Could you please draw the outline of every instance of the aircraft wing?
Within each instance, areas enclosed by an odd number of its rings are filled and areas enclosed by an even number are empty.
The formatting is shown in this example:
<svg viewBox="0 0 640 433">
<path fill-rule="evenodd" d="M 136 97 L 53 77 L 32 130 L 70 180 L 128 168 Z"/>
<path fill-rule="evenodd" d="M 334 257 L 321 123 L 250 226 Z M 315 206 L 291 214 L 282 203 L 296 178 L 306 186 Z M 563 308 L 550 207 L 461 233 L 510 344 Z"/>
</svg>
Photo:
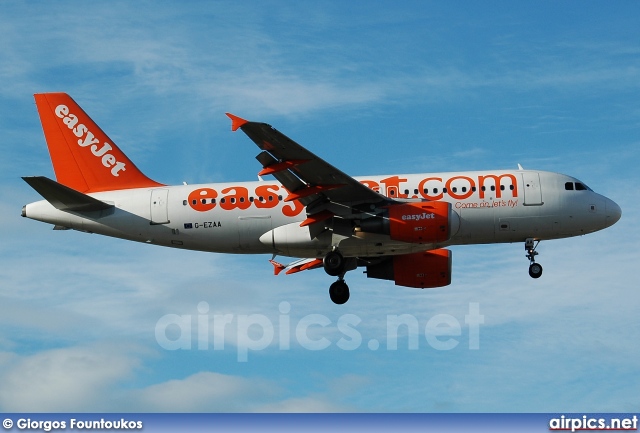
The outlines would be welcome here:
<svg viewBox="0 0 640 433">
<path fill-rule="evenodd" d="M 267 124 L 247 121 L 231 114 L 226 115 L 232 119 L 232 130 L 240 129 L 257 144 L 262 151 L 256 158 L 264 168 L 258 175 L 272 174 L 291 194 L 284 201 L 298 200 L 307 207 L 307 213 L 310 218 L 305 222 L 309 224 L 338 215 L 345 215 L 370 209 L 372 204 L 375 208 L 393 203 L 394 201 L 374 191 L 335 167 Z"/>
</svg>

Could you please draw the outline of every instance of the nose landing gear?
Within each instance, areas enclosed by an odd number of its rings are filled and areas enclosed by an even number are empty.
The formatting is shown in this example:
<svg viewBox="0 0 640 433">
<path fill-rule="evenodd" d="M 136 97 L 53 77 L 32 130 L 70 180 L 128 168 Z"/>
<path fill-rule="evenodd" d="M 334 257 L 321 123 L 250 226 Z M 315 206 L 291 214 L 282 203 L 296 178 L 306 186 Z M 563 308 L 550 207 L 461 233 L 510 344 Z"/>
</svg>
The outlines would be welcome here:
<svg viewBox="0 0 640 433">
<path fill-rule="evenodd" d="M 536 241 L 532 238 L 527 238 L 525 241 L 525 249 L 527 252 L 526 258 L 530 261 L 529 271 L 529 275 L 533 278 L 537 279 L 542 275 L 543 269 L 541 265 L 535 262 L 535 256 L 539 254 L 536 249 L 540 241 Z"/>
</svg>

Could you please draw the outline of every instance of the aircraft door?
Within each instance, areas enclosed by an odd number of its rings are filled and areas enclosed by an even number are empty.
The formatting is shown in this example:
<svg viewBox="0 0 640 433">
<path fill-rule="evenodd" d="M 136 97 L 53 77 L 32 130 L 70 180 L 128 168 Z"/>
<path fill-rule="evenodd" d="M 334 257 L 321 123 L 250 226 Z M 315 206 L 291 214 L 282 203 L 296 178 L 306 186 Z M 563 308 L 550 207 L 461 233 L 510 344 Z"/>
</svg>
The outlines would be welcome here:
<svg viewBox="0 0 640 433">
<path fill-rule="evenodd" d="M 150 206 L 151 224 L 153 225 L 166 224 L 170 222 L 168 216 L 168 197 L 169 189 L 154 189 L 151 193 Z"/>
<path fill-rule="evenodd" d="M 542 198 L 540 178 L 539 173 L 535 172 L 524 172 L 520 175 L 522 175 L 524 191 L 524 206 L 538 206 L 543 204 Z"/>
</svg>

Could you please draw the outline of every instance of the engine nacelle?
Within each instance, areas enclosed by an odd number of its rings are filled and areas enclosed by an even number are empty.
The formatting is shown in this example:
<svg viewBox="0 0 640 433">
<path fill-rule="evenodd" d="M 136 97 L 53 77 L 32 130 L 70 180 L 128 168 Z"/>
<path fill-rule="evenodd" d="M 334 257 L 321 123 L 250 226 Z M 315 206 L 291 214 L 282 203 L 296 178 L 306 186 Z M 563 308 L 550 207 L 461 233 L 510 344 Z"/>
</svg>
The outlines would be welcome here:
<svg viewBox="0 0 640 433">
<path fill-rule="evenodd" d="M 293 223 L 278 227 L 261 235 L 259 240 L 262 244 L 275 249 L 287 255 L 295 256 L 303 254 L 310 249 L 320 250 L 324 250 L 329 248 L 331 240 L 331 234 L 325 231 L 313 239 L 311 235 L 309 227 L 301 227 L 299 222 Z"/>
<path fill-rule="evenodd" d="M 448 241 L 460 228 L 460 220 L 458 215 L 452 208 L 450 203 L 438 201 L 430 202 L 406 203 L 389 206 L 384 215 L 360 221 L 360 227 L 362 231 L 389 235 L 392 240 L 413 243 L 436 243 Z"/>
<path fill-rule="evenodd" d="M 452 255 L 451 250 L 441 249 L 424 252 L 393 256 L 390 259 L 374 265 L 368 265 L 366 272 L 368 278 L 375 278 L 395 281 L 395 285 L 418 288 L 430 288 L 446 286 L 451 283 Z"/>
</svg>

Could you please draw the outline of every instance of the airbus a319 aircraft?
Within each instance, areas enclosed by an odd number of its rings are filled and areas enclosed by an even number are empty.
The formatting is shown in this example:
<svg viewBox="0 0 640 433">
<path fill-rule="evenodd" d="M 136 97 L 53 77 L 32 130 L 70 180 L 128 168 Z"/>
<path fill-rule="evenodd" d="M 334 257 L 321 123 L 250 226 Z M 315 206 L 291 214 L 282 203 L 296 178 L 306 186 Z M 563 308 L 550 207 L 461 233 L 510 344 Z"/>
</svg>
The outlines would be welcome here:
<svg viewBox="0 0 640 433">
<path fill-rule="evenodd" d="M 596 193 L 578 179 L 557 173 L 519 169 L 444 173 L 349 176 L 267 124 L 248 121 L 228 113 L 234 131 L 240 129 L 259 147 L 260 181 L 169 186 L 147 178 L 68 94 L 62 93 L 35 94 L 35 99 L 57 181 L 41 176 L 22 178 L 45 199 L 22 207 L 22 216 L 52 224 L 56 230 L 72 229 L 168 247 L 223 253 L 270 254 L 275 275 L 320 268 L 337 279 L 328 289 L 332 301 L 341 305 L 349 299 L 349 289 L 344 279 L 345 273 L 363 266 L 367 277 L 394 281 L 396 285 L 419 288 L 441 287 L 451 284 L 452 254 L 446 247 L 453 245 L 524 242 L 530 277 L 539 278 L 543 269 L 535 260 L 539 241 L 583 235 L 609 227 L 621 218 L 621 209 L 613 200 Z M 275 261 L 276 255 L 300 258 L 286 265 Z M 261 179 L 270 174 L 275 180 Z"/>
</svg>

